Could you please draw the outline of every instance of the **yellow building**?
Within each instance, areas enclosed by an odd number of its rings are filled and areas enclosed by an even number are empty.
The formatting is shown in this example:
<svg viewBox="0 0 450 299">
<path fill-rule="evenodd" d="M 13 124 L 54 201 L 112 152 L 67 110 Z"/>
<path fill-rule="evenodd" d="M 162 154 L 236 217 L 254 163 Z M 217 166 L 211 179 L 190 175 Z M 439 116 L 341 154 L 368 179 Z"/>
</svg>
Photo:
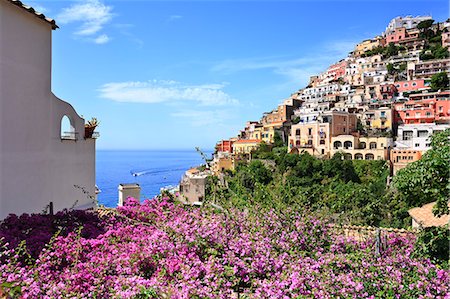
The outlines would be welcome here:
<svg viewBox="0 0 450 299">
<path fill-rule="evenodd" d="M 357 121 L 356 115 L 347 112 L 331 111 L 321 114 L 315 121 L 295 124 L 291 126 L 291 130 L 289 140 L 290 152 L 302 153 L 300 152 L 305 151 L 312 155 L 325 158 L 330 156 L 331 146 L 331 137 L 346 134 L 356 131 Z"/>
<path fill-rule="evenodd" d="M 359 56 L 365 52 L 373 49 L 382 45 L 382 39 L 380 38 L 374 38 L 376 39 L 371 39 L 365 40 L 358 44 L 357 44 L 353 53 L 355 56 Z"/>
<path fill-rule="evenodd" d="M 345 159 L 352 160 L 389 160 L 389 156 L 390 150 L 393 145 L 393 139 L 386 137 L 361 137 L 350 135 L 339 135 L 331 138 L 331 143 L 332 147 L 331 152 L 331 156 L 338 152 L 343 154 Z"/>
<path fill-rule="evenodd" d="M 233 155 L 229 154 L 230 155 L 223 155 L 223 154 L 213 158 L 212 169 L 213 173 L 217 175 L 218 174 L 227 170 L 234 170 L 235 168 L 235 161 Z"/>
<path fill-rule="evenodd" d="M 379 107 L 381 108 L 367 110 L 363 113 L 362 122 L 363 126 L 369 129 L 388 130 L 392 130 L 393 122 L 393 112 L 392 108 L 386 107 Z"/>
<path fill-rule="evenodd" d="M 237 155 L 242 154 L 249 154 L 253 151 L 257 149 L 262 142 L 262 140 L 258 139 L 240 139 L 242 140 L 237 140 L 233 145 L 233 153 Z"/>
<path fill-rule="evenodd" d="M 300 153 L 304 151 L 314 156 L 324 157 L 328 157 L 330 150 L 330 123 L 325 123 L 313 122 L 311 123 L 301 123 L 294 125 L 292 125 L 289 144 L 290 144 L 290 149 L 289 149 L 291 153 Z"/>
</svg>

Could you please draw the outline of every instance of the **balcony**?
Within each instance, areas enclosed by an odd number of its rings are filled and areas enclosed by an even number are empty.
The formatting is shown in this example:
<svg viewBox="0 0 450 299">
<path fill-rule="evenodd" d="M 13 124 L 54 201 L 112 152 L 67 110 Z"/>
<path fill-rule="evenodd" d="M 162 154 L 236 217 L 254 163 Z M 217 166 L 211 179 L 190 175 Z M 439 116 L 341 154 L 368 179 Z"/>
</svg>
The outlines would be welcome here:
<svg viewBox="0 0 450 299">
<path fill-rule="evenodd" d="M 418 116 L 405 116 L 405 119 L 434 119 L 435 117 L 435 115 L 422 115 Z"/>
<path fill-rule="evenodd" d="M 78 132 L 74 132 L 72 131 L 70 132 L 65 132 L 61 134 L 61 140 L 70 140 L 74 141 L 78 140 Z"/>
</svg>

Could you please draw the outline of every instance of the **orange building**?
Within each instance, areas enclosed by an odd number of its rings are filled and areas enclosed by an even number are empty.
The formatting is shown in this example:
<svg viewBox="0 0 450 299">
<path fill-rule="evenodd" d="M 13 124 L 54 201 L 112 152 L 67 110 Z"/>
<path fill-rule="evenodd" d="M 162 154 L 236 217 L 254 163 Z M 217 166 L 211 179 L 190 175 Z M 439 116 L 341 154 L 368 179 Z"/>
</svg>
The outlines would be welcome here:
<svg viewBox="0 0 450 299">
<path fill-rule="evenodd" d="M 390 154 L 391 164 L 392 165 L 393 175 L 395 175 L 400 169 L 405 168 L 408 164 L 416 161 L 421 159 L 422 155 L 422 152 L 418 150 L 400 149 L 392 149 Z"/>
<path fill-rule="evenodd" d="M 402 103 L 398 103 L 394 105 L 395 110 L 394 117 L 395 124 L 406 124 L 429 123 L 450 123 L 450 91 L 443 91 L 445 92 L 423 93 L 410 95 L 410 100 Z"/>
<path fill-rule="evenodd" d="M 235 140 L 231 139 L 229 140 L 222 140 L 217 143 L 215 148 L 216 152 L 222 152 L 233 153 L 233 144 Z"/>
</svg>

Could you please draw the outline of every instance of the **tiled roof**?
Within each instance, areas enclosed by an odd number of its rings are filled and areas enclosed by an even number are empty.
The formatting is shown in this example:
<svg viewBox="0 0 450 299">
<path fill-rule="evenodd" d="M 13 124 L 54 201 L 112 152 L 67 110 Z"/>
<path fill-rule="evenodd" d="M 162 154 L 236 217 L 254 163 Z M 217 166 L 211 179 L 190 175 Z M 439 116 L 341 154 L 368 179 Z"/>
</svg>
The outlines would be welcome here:
<svg viewBox="0 0 450 299">
<path fill-rule="evenodd" d="M 53 30 L 59 28 L 56 24 L 55 20 L 52 19 L 45 16 L 44 14 L 37 11 L 33 8 L 32 7 L 25 4 L 18 0 L 5 0 L 25 10 L 30 13 L 34 14 L 37 17 L 41 19 L 50 24 L 51 24 Z"/>
<path fill-rule="evenodd" d="M 234 143 L 261 143 L 262 141 L 263 140 L 255 139 L 240 139 L 242 140 L 238 140 Z"/>
<path fill-rule="evenodd" d="M 433 202 L 420 207 L 413 208 L 408 211 L 408 212 L 413 219 L 419 224 L 423 227 L 437 226 L 441 226 L 446 224 L 449 223 L 450 217 L 450 215 L 444 215 L 440 217 L 435 217 L 432 212 L 433 207 L 436 203 L 437 202 Z"/>
</svg>

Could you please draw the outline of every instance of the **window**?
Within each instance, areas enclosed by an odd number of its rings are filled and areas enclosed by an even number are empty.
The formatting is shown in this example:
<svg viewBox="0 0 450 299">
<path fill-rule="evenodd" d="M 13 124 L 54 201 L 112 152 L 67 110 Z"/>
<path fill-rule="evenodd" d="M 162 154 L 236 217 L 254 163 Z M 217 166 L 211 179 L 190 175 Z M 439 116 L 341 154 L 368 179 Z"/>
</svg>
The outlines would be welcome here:
<svg viewBox="0 0 450 299">
<path fill-rule="evenodd" d="M 344 147 L 345 149 L 349 149 L 353 147 L 353 145 L 351 141 L 345 141 L 344 143 Z"/>
<path fill-rule="evenodd" d="M 342 146 L 342 145 L 341 141 L 335 141 L 333 145 L 335 150 L 336 149 L 343 147 Z"/>
<path fill-rule="evenodd" d="M 443 111 L 443 106 L 439 106 L 438 108 L 440 113 L 441 112 Z"/>
<path fill-rule="evenodd" d="M 301 133 L 300 129 L 296 129 L 296 136 L 300 136 L 301 134 Z"/>
<path fill-rule="evenodd" d="M 60 138 L 66 140 L 76 140 L 77 138 L 74 125 L 70 117 L 66 115 L 64 115 L 61 120 L 60 134 Z"/>
<path fill-rule="evenodd" d="M 308 135 L 312 135 L 312 128 L 308 128 Z"/>
<path fill-rule="evenodd" d="M 321 144 L 319 145 L 325 145 L 325 140 L 321 139 L 319 143 Z"/>
<path fill-rule="evenodd" d="M 407 117 L 411 116 L 410 115 L 407 111 L 406 116 Z"/>
<path fill-rule="evenodd" d="M 366 143 L 364 142 L 360 142 L 359 148 L 361 149 L 365 149 L 366 147 Z"/>
<path fill-rule="evenodd" d="M 363 155 L 359 153 L 355 154 L 355 160 L 363 160 Z"/>
<path fill-rule="evenodd" d="M 426 112 L 426 116 L 429 117 L 431 116 L 431 112 Z"/>
<path fill-rule="evenodd" d="M 415 143 L 415 147 L 419 147 L 421 145 L 419 143 Z"/>
<path fill-rule="evenodd" d="M 408 87 L 409 86 L 408 83 L 404 83 L 404 87 Z"/>
<path fill-rule="evenodd" d="M 425 138 L 429 136 L 427 135 L 429 135 L 427 130 L 419 130 L 417 133 L 417 137 Z"/>
<path fill-rule="evenodd" d="M 417 86 L 417 84 L 418 83 L 414 82 L 413 81 L 412 86 L 416 87 L 414 86 Z"/>
<path fill-rule="evenodd" d="M 369 153 L 370 154 L 366 154 L 365 156 L 365 160 L 374 160 L 374 155 Z"/>
<path fill-rule="evenodd" d="M 375 142 L 370 142 L 369 147 L 371 149 L 376 149 L 377 147 L 377 143 Z"/>
<path fill-rule="evenodd" d="M 403 136 L 402 140 L 411 140 L 413 136 L 413 131 L 403 131 Z"/>
</svg>

